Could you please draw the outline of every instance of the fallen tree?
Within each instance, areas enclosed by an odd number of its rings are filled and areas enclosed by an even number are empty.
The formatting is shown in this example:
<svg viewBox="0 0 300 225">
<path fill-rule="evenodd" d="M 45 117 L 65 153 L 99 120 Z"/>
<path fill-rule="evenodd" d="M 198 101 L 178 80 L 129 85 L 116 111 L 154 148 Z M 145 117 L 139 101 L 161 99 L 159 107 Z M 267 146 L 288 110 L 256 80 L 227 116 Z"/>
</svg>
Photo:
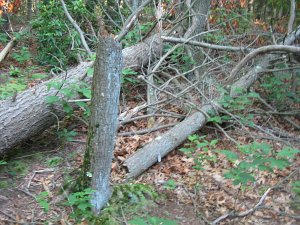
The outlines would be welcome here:
<svg viewBox="0 0 300 225">
<path fill-rule="evenodd" d="M 158 137 L 140 149 L 126 160 L 124 164 L 127 168 L 128 172 L 127 177 L 132 178 L 136 177 L 153 165 L 181 144 L 192 134 L 203 127 L 207 121 L 207 116 L 208 112 L 212 116 L 216 114 L 220 108 L 218 104 L 219 99 L 214 99 L 209 105 L 205 105 L 198 109 L 199 110 L 162 135 Z M 279 56 L 275 54 L 265 54 L 257 65 L 250 69 L 246 75 L 242 77 L 231 85 L 230 96 L 232 97 L 236 97 L 241 94 L 240 90 L 248 90 L 265 70 L 270 66 L 270 62 Z M 292 45 L 300 36 L 299 26 L 295 31 L 285 38 L 284 45 Z M 274 48 L 274 51 L 284 50 L 284 46 Z M 239 63 L 233 71 L 237 71 L 241 69 Z M 293 52 L 298 52 L 299 48 L 292 48 Z M 250 58 L 252 57 L 246 56 L 245 61 Z M 252 55 L 250 51 L 250 56 L 257 53 L 255 51 Z M 233 73 L 233 79 L 237 72 Z M 264 52 L 266 47 L 262 48 Z M 289 47 L 287 51 L 292 50 Z M 242 60 L 244 64 L 246 63 Z"/>
<path fill-rule="evenodd" d="M 64 87 L 66 87 L 81 80 L 85 75 L 89 67 L 94 64 L 91 62 L 84 62 L 76 67 L 64 72 L 57 77 L 20 93 L 14 98 L 0 102 L 0 155 L 5 153 L 22 142 L 40 133 L 54 124 L 59 120 L 64 117 L 65 114 L 60 105 L 50 105 L 45 102 L 45 98 L 48 96 L 60 95 L 58 91 L 53 89 L 48 90 L 48 84 L 54 80 L 58 82 L 64 81 Z M 124 68 L 138 68 L 145 64 L 149 61 L 149 57 L 152 58 L 159 54 L 162 48 L 162 45 L 157 36 L 152 36 L 143 42 L 133 46 L 126 48 L 122 51 L 124 62 Z M 77 98 L 78 96 L 73 97 Z"/>
<path fill-rule="evenodd" d="M 16 39 L 14 38 L 12 38 L 5 47 L 0 53 L 0 63 L 5 59 L 8 54 L 14 46 L 16 42 Z"/>
</svg>

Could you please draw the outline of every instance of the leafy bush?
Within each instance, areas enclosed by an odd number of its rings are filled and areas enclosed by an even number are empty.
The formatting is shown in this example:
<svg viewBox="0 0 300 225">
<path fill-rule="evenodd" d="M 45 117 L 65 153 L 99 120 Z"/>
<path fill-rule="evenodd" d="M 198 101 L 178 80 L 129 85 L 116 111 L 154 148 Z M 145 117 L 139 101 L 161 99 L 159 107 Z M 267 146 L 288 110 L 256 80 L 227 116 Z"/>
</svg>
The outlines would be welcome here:
<svg viewBox="0 0 300 225">
<path fill-rule="evenodd" d="M 62 7 L 60 1 L 51 0 L 46 3 L 40 3 L 38 6 L 39 14 L 37 18 L 32 21 L 32 27 L 37 41 L 38 47 L 38 53 L 37 58 L 39 62 L 45 65 L 58 66 L 66 65 L 71 63 L 75 61 L 75 57 L 77 52 L 81 45 L 80 37 L 76 31 L 72 26 L 67 19 L 65 15 Z M 82 15 L 84 3 L 80 0 L 70 2 L 73 4 L 70 10 L 72 14 L 72 12 L 76 15 Z M 80 4 L 81 8 L 77 5 Z"/>
<path fill-rule="evenodd" d="M 192 135 L 188 138 L 189 142 L 185 144 L 185 147 L 179 150 L 183 152 L 194 159 L 195 164 L 194 168 L 198 170 L 203 170 L 203 163 L 210 161 L 214 162 L 218 158 L 216 154 L 221 154 L 225 155 L 227 159 L 233 166 L 232 168 L 228 168 L 228 171 L 224 175 L 225 178 L 232 179 L 234 185 L 245 185 L 256 181 L 256 175 L 258 171 L 266 171 L 273 173 L 274 169 L 282 170 L 289 166 L 291 161 L 300 151 L 300 150 L 286 146 L 276 152 L 274 150 L 270 144 L 264 142 L 260 143 L 254 142 L 250 144 L 240 145 L 238 147 L 239 152 L 228 150 L 216 150 L 215 147 L 217 143 L 217 140 L 213 140 L 209 142 L 205 140 L 205 136 Z M 198 153 L 197 149 L 204 153 Z M 211 154 L 207 154 L 209 150 Z"/>
</svg>

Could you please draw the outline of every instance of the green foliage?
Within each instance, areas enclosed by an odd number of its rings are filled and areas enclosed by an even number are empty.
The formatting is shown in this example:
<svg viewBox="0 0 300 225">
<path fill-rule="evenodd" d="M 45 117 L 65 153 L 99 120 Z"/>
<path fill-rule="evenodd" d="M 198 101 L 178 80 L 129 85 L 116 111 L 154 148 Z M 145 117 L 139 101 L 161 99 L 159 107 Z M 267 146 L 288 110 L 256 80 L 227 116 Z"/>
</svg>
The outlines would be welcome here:
<svg viewBox="0 0 300 225">
<path fill-rule="evenodd" d="M 21 70 L 17 67 L 15 67 L 11 65 L 10 68 L 10 73 L 9 71 L 10 76 L 17 77 L 19 77 L 21 74 Z"/>
<path fill-rule="evenodd" d="M 148 217 L 146 218 L 135 218 L 129 221 L 128 221 L 130 225 L 178 225 L 177 221 L 165 219 L 157 217 Z"/>
<path fill-rule="evenodd" d="M 286 104 L 300 103 L 299 97 L 296 97 L 300 95 L 299 89 L 297 89 L 295 94 L 292 90 L 292 85 L 293 82 L 291 82 L 292 78 L 292 74 L 286 73 L 282 73 L 284 74 L 277 75 L 271 74 L 273 75 L 263 76 L 263 80 L 261 86 L 264 87 L 266 98 L 268 102 L 270 102 L 274 103 L 276 108 L 279 110 L 286 108 Z M 278 67 L 276 68 L 285 68 L 288 67 L 284 64 L 280 64 L 276 66 Z M 294 81 L 297 84 L 293 84 L 294 85 L 299 86 L 300 84 L 300 79 L 298 78 Z"/>
<path fill-rule="evenodd" d="M 4 43 L 8 42 L 8 35 L 6 33 L 2 32 L 0 34 L 0 43 Z M 0 28 L 5 24 L 6 20 L 1 17 L 0 18 Z"/>
<path fill-rule="evenodd" d="M 254 18 L 254 16 L 250 11 L 245 8 L 237 8 L 230 10 L 228 10 L 224 7 L 217 7 L 212 11 L 211 15 L 217 26 L 219 30 L 221 28 L 225 33 L 229 32 L 237 34 L 242 34 L 246 32 L 253 27 L 251 22 L 252 22 Z M 215 38 L 210 34 L 203 35 L 208 41 L 219 42 L 224 40 L 224 33 L 222 39 L 219 31 L 217 34 Z"/>
<path fill-rule="evenodd" d="M 60 1 L 50 0 L 45 3 L 41 2 L 38 6 L 39 13 L 36 19 L 32 21 L 32 27 L 35 34 L 34 35 L 36 38 L 38 46 L 38 53 L 37 58 L 39 62 L 45 65 L 58 66 L 66 65 L 71 63 L 75 61 L 75 57 L 78 50 L 81 46 L 81 43 L 79 35 L 67 19 L 65 15 L 62 7 Z M 82 0 L 78 0 L 74 1 L 67 1 L 70 13 L 78 23 L 81 20 L 78 17 L 86 15 L 87 17 L 92 15 L 88 15 Z"/>
<path fill-rule="evenodd" d="M 300 180 L 296 180 L 292 182 L 292 191 L 294 194 L 292 198 L 290 203 L 293 210 L 300 210 Z"/>
<path fill-rule="evenodd" d="M 60 166 L 58 165 L 62 164 L 63 160 L 63 158 L 58 156 L 54 156 L 56 157 L 53 157 L 47 160 L 46 163 L 48 166 L 53 167 Z"/>
<path fill-rule="evenodd" d="M 5 189 L 11 187 L 7 181 L 0 181 L 0 189 Z"/>
<path fill-rule="evenodd" d="M 0 160 L 0 166 L 3 165 L 7 164 L 7 162 L 3 160 Z"/>
<path fill-rule="evenodd" d="M 66 203 L 64 204 L 73 208 L 73 211 L 70 216 L 78 221 L 82 220 L 83 218 L 89 221 L 91 221 L 94 217 L 94 216 L 91 209 L 92 209 L 91 203 L 90 202 L 92 193 L 94 192 L 92 189 L 88 188 L 80 192 L 76 192 L 69 195 Z"/>
<path fill-rule="evenodd" d="M 239 121 L 245 125 L 252 127 L 254 124 L 253 119 L 254 117 L 255 116 L 246 109 L 250 109 L 250 107 L 253 103 L 255 99 L 259 97 L 259 94 L 252 92 L 247 93 L 246 94 L 244 90 L 238 90 L 238 89 L 234 91 L 240 95 L 234 98 L 233 97 L 232 98 L 228 92 L 224 90 L 220 90 L 223 95 L 222 99 L 218 103 L 223 107 L 229 112 L 239 119 Z M 230 116 L 226 115 L 218 115 L 208 118 L 208 122 L 213 122 L 221 124 L 224 122 L 227 122 L 232 119 Z"/>
<path fill-rule="evenodd" d="M 48 77 L 48 75 L 34 72 L 34 71 L 39 68 L 33 66 L 29 66 L 23 69 L 18 67 L 10 66 L 9 76 L 4 74 L 0 75 L 0 80 L 4 80 L 4 82 L 0 84 L 0 100 L 3 100 L 15 95 L 19 92 L 20 92 L 26 89 L 27 85 L 28 82 L 36 79 L 39 80 L 44 79 Z"/>
<path fill-rule="evenodd" d="M 114 218 L 124 213 L 127 215 L 134 214 L 138 211 L 144 206 L 151 203 L 153 200 L 157 199 L 158 195 L 151 186 L 140 184 L 122 184 L 114 187 L 112 196 L 107 207 L 103 209 L 100 217 L 96 221 L 100 224 L 104 225 L 119 224 Z"/>
<path fill-rule="evenodd" d="M 77 132 L 72 130 L 70 131 L 68 131 L 65 127 L 63 130 L 58 133 L 59 137 L 64 141 L 70 142 L 74 140 L 73 139 L 76 135 L 77 137 Z"/>
<path fill-rule="evenodd" d="M 8 164 L 7 165 L 5 169 L 8 173 L 14 176 L 19 175 L 19 176 L 23 176 L 27 174 L 28 172 L 28 167 L 23 161 L 19 160 L 14 160 L 16 161 L 13 161 Z"/>
<path fill-rule="evenodd" d="M 136 26 L 133 30 L 129 31 L 122 41 L 122 43 L 126 46 L 124 47 L 129 47 L 141 41 L 141 40 L 146 33 L 147 35 L 148 30 L 152 27 L 153 27 L 153 22 L 145 22 L 147 23 L 141 24 Z"/>
<path fill-rule="evenodd" d="M 15 60 L 18 60 L 16 61 L 22 64 L 30 60 L 32 56 L 27 47 L 22 47 L 20 51 L 18 52 L 20 53 L 13 53 L 12 56 Z"/>
<path fill-rule="evenodd" d="M 173 179 L 169 180 L 163 185 L 164 190 L 165 189 L 174 190 L 175 189 L 177 185 L 175 181 L 176 180 L 171 180 Z"/>
<path fill-rule="evenodd" d="M 121 84 L 131 83 L 134 84 L 138 83 L 137 79 L 135 77 L 138 73 L 133 70 L 130 68 L 124 68 L 123 70 L 122 68 Z"/>
<path fill-rule="evenodd" d="M 296 195 L 300 196 L 300 180 L 297 180 L 293 182 L 292 185 L 292 190 Z"/>
<path fill-rule="evenodd" d="M 169 62 L 169 64 L 173 64 L 176 65 L 181 72 L 186 72 L 190 70 L 195 63 L 186 53 L 185 48 L 183 47 L 177 47 L 170 55 L 168 58 Z M 164 46 L 164 53 L 167 53 L 173 46 L 169 44 L 165 45 Z"/>
<path fill-rule="evenodd" d="M 232 168 L 227 171 L 224 175 L 225 178 L 232 179 L 234 185 L 240 185 L 244 186 L 256 180 L 255 174 L 259 171 L 265 171 L 273 173 L 274 169 L 282 170 L 289 166 L 291 162 L 300 152 L 300 150 L 286 146 L 276 152 L 275 151 L 270 144 L 264 142 L 260 143 L 255 142 L 248 144 L 238 146 L 239 152 L 227 150 L 214 150 L 218 141 L 216 140 L 209 141 L 205 140 L 205 136 L 200 136 L 196 134 L 189 136 L 188 141 L 180 150 L 194 159 L 195 164 L 194 169 L 203 170 L 203 162 L 216 162 L 217 158 L 216 153 L 225 155 L 227 159 L 233 166 Z"/>
<path fill-rule="evenodd" d="M 81 96 L 85 98 L 91 99 L 91 90 L 90 86 L 86 83 L 82 81 L 80 81 L 64 86 L 65 82 L 57 81 L 53 81 L 48 83 L 48 90 L 53 89 L 57 90 L 58 93 L 60 93 L 60 96 L 47 96 L 45 100 L 48 104 L 60 104 L 68 115 L 72 115 L 73 113 L 73 108 L 71 104 L 67 102 L 69 100 L 76 96 Z M 90 115 L 90 109 L 89 105 L 85 102 L 84 102 L 79 101 L 74 104 L 77 104 L 82 110 L 83 108 L 83 115 L 84 119 L 87 119 Z"/>
<path fill-rule="evenodd" d="M 49 212 L 50 206 L 50 205 L 48 201 L 49 193 L 47 192 L 41 192 L 36 198 L 36 200 L 47 214 L 48 210 Z"/>
<path fill-rule="evenodd" d="M 288 147 L 285 147 L 276 153 L 275 154 L 272 146 L 266 143 L 260 143 L 254 142 L 250 144 L 238 146 L 240 154 L 227 150 L 222 150 L 218 153 L 224 154 L 230 162 L 231 162 L 236 166 L 224 174 L 225 177 L 233 180 L 233 185 L 246 185 L 250 182 L 254 182 L 256 180 L 255 175 L 258 171 L 267 171 L 272 173 L 274 169 L 278 169 L 282 170 L 290 165 L 290 160 L 294 158 L 296 154 L 300 153 L 300 150 Z"/>
<path fill-rule="evenodd" d="M 189 142 L 184 145 L 184 146 L 185 147 L 178 149 L 194 159 L 194 163 L 196 164 L 193 168 L 197 170 L 203 170 L 203 163 L 206 162 L 215 162 L 216 160 L 216 156 L 214 155 L 208 155 L 209 150 L 215 147 L 218 141 L 218 140 L 215 139 L 209 142 L 210 141 L 205 140 L 206 136 L 200 136 L 196 134 L 188 136 L 188 140 Z"/>
<path fill-rule="evenodd" d="M 2 33 L 0 33 L 0 43 L 4 43 L 8 42 L 8 36 L 6 34 Z M 0 24 L 0 26 L 1 26 L 1 25 Z"/>
<path fill-rule="evenodd" d="M 157 195 L 153 188 L 149 186 L 141 184 L 122 184 L 114 187 L 113 191 L 112 196 L 106 208 L 102 209 L 100 216 L 95 216 L 92 212 L 92 207 L 90 203 L 92 193 L 94 192 L 92 189 L 88 188 L 82 191 L 76 192 L 69 195 L 66 203 L 63 204 L 73 207 L 73 212 L 70 217 L 74 218 L 77 222 L 84 220 L 83 219 L 87 220 L 91 224 L 95 224 L 108 225 L 119 224 L 115 218 L 125 213 L 128 215 L 137 211 L 151 200 L 156 199 Z"/>
</svg>

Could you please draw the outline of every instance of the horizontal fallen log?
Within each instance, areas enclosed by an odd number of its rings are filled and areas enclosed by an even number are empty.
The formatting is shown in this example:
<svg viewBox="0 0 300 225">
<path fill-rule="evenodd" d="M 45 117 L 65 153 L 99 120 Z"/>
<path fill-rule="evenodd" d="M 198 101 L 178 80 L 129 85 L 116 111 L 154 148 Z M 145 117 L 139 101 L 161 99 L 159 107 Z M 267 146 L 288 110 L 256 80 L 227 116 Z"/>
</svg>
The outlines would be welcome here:
<svg viewBox="0 0 300 225">
<path fill-rule="evenodd" d="M 198 130 L 205 125 L 207 120 L 205 115 L 201 112 L 196 112 L 188 117 L 179 124 L 172 128 L 168 131 L 162 135 L 157 137 L 151 142 L 139 150 L 125 161 L 125 166 L 127 167 L 128 171 L 127 177 L 130 178 L 136 177 L 149 168 L 149 167 L 158 162 L 171 151 L 186 140 L 188 136 L 194 133 Z M 214 112 L 214 108 L 210 105 L 206 105 L 201 108 L 202 111 L 206 113 L 210 113 Z"/>
<path fill-rule="evenodd" d="M 60 95 L 56 90 L 52 89 L 48 90 L 48 84 L 54 80 L 58 82 L 65 80 L 63 88 L 77 82 L 83 78 L 87 72 L 88 68 L 94 64 L 91 62 L 85 62 L 69 70 L 57 77 L 18 94 L 15 99 L 10 99 L 0 102 L 0 155 L 5 153 L 22 142 L 44 131 L 44 130 L 57 123 L 57 121 L 65 116 L 63 109 L 62 111 L 60 105 L 50 105 L 45 102 L 45 98 L 48 96 Z M 123 54 L 124 68 L 138 68 L 149 62 L 149 57 L 152 58 L 158 55 L 162 49 L 162 45 L 157 36 L 152 36 L 142 43 L 123 49 L 122 54 Z M 74 99 L 78 99 L 80 96 L 74 96 Z"/>
</svg>

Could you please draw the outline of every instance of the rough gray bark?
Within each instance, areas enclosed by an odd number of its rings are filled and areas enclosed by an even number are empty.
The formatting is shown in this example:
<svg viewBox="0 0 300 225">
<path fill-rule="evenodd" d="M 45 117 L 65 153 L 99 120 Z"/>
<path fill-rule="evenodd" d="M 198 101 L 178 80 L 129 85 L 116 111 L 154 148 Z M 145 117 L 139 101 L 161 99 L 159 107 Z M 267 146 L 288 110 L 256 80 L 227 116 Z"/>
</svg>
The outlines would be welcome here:
<svg viewBox="0 0 300 225">
<path fill-rule="evenodd" d="M 185 37 L 188 38 L 194 35 L 196 35 L 202 32 L 205 28 L 207 20 L 208 13 L 210 8 L 210 0 L 188 0 L 190 1 L 185 1 L 187 2 L 187 6 L 190 7 L 191 22 L 190 23 L 189 27 L 185 34 Z M 196 38 L 196 40 L 199 40 L 199 38 Z"/>
<path fill-rule="evenodd" d="M 58 92 L 54 90 L 47 91 L 47 86 L 48 82 L 46 82 L 18 94 L 15 100 L 10 99 L 0 102 L 0 155 L 24 141 L 40 133 L 51 126 L 57 123 L 57 119 L 63 118 L 64 114 L 59 110 L 59 106 L 50 106 L 45 101 L 45 97 L 54 95 Z M 152 49 L 150 44 L 152 40 L 155 44 L 156 37 L 155 40 L 149 39 L 143 43 L 140 43 L 135 46 L 123 49 L 124 67 L 139 68 L 148 61 L 150 56 L 154 57 L 154 56 L 158 55 L 161 49 L 162 45 L 158 46 L 154 44 Z M 67 71 L 67 77 L 64 72 L 57 78 L 58 82 L 65 78 L 69 82 L 63 85 L 65 87 L 70 83 L 75 82 L 86 74 L 87 69 L 93 64 L 91 63 L 81 63 L 79 66 Z"/>
<path fill-rule="evenodd" d="M 209 13 L 210 5 L 210 0 L 188 0 L 190 1 L 186 1 L 187 5 L 190 9 L 190 15 L 191 17 L 189 27 L 184 36 L 186 38 L 190 38 L 194 36 L 199 34 L 204 31 L 206 26 L 208 13 Z M 196 46 L 192 47 L 187 46 L 186 48 L 190 57 L 194 60 L 196 65 L 202 64 L 201 63 L 202 60 L 203 62 L 203 55 L 199 50 L 199 48 L 195 47 Z M 202 75 L 204 72 L 204 70 L 196 69 L 194 73 L 195 73 L 195 76 L 196 80 L 201 81 L 202 79 Z M 192 40 L 201 41 L 201 36 L 197 36 Z"/>
<path fill-rule="evenodd" d="M 84 162 L 90 165 L 90 171 L 84 171 L 87 172 L 92 172 L 92 177 L 91 188 L 95 191 L 92 196 L 91 202 L 95 213 L 98 214 L 108 201 L 110 197 L 111 193 L 109 184 L 112 160 L 116 133 L 118 125 L 118 108 L 120 89 L 120 78 L 122 66 L 122 58 L 121 45 L 110 38 L 100 38 L 97 51 L 97 57 L 95 63 L 95 70 L 93 78 L 92 93 L 93 91 L 91 110 L 91 114 L 89 127 L 87 148 Z M 83 168 L 89 168 L 85 164 Z"/>
</svg>

